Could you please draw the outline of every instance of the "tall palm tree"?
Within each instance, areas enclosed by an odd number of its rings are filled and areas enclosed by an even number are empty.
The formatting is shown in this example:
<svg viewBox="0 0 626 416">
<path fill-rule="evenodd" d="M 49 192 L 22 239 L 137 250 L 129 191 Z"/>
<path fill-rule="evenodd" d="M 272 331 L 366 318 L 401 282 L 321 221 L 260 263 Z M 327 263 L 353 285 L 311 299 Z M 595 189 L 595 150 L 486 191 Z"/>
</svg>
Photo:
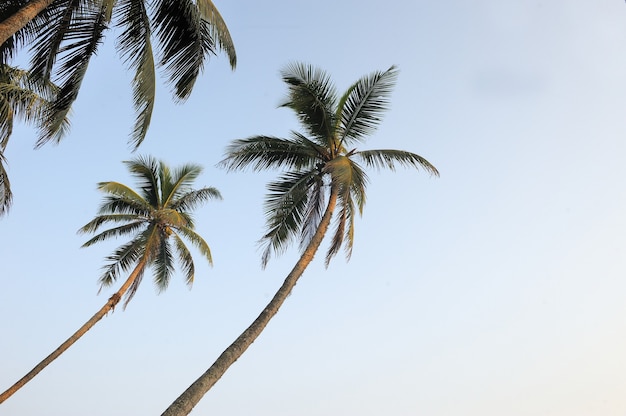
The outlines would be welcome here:
<svg viewBox="0 0 626 416">
<path fill-rule="evenodd" d="M 304 128 L 304 133 L 294 132 L 286 139 L 269 136 L 257 136 L 235 141 L 228 147 L 226 157 L 221 164 L 231 171 L 250 167 L 255 170 L 282 168 L 287 169 L 277 180 L 269 184 L 265 207 L 268 229 L 261 241 L 265 246 L 261 264 L 266 265 L 271 253 L 281 253 L 293 240 L 300 240 L 301 256 L 274 297 L 250 326 L 223 352 L 209 369 L 172 403 L 162 416 L 187 415 L 206 393 L 257 338 L 282 305 L 313 258 L 328 229 L 332 226 L 332 237 L 326 256 L 326 266 L 344 245 L 348 259 L 353 245 L 355 215 L 361 214 L 366 200 L 366 187 L 368 180 L 362 165 L 375 169 L 386 168 L 393 170 L 398 166 L 420 168 L 433 175 L 438 175 L 436 168 L 418 154 L 397 150 L 357 150 L 355 146 L 361 144 L 377 127 L 386 108 L 397 74 L 395 67 L 363 77 L 356 82 L 338 99 L 333 85 L 325 72 L 303 64 L 294 64 L 283 70 L 282 77 L 288 86 L 288 98 L 282 105 L 295 111 Z"/>
<path fill-rule="evenodd" d="M 108 300 L 103 307 L 76 332 L 14 385 L 0 395 L 0 403 L 7 399 L 71 346 L 120 302 L 124 298 L 124 308 L 137 291 L 146 269 L 151 267 L 154 273 L 154 282 L 160 292 L 167 288 L 174 269 L 175 253 L 185 277 L 187 285 L 192 286 L 195 269 L 193 260 L 183 238 L 192 243 L 211 265 L 212 259 L 209 247 L 203 238 L 194 231 L 194 222 L 191 211 L 200 204 L 210 199 L 221 199 L 220 192 L 211 186 L 195 190 L 190 187 L 203 169 L 199 165 L 188 164 L 172 171 L 163 161 L 159 162 L 150 157 L 125 162 L 132 175 L 137 178 L 140 190 L 136 191 L 118 182 L 101 182 L 98 188 L 107 194 L 97 216 L 78 231 L 82 233 L 97 232 L 104 224 L 116 224 L 113 228 L 102 231 L 86 242 L 83 247 L 89 246 L 112 237 L 132 236 L 131 240 L 118 248 L 107 258 L 108 262 L 99 281 L 102 288 L 112 285 L 122 273 L 133 269 L 124 283 Z"/>
<path fill-rule="evenodd" d="M 13 125 L 15 118 L 36 126 L 41 130 L 45 128 L 44 124 L 43 114 L 50 111 L 55 96 L 58 92 L 58 87 L 49 81 L 38 77 L 34 77 L 26 71 L 6 64 L 0 64 L 0 216 L 7 213 L 12 203 L 13 196 L 8 175 L 4 153 L 13 130 Z M 58 136 L 63 135 L 68 125 L 68 119 L 64 117 L 58 127 Z"/>
<path fill-rule="evenodd" d="M 219 12 L 211 0 L 6 0 L 0 7 L 0 63 L 16 55 L 16 50 L 28 43 L 33 45 L 32 72 L 57 82 L 62 86 L 53 110 L 46 115 L 48 130 L 43 132 L 37 143 L 38 147 L 51 140 L 58 141 L 60 137 L 53 134 L 77 97 L 91 57 L 96 53 L 106 30 L 112 25 L 121 28 L 116 47 L 121 57 L 135 74 L 132 82 L 134 106 L 137 114 L 130 141 L 136 147 L 144 140 L 150 123 L 155 97 L 155 66 L 162 67 L 167 83 L 172 86 L 174 98 L 179 101 L 187 100 L 208 56 L 222 50 L 227 54 L 232 70 L 236 65 L 236 53 L 229 31 Z M 158 51 L 156 62 L 152 44 L 155 40 Z"/>
</svg>

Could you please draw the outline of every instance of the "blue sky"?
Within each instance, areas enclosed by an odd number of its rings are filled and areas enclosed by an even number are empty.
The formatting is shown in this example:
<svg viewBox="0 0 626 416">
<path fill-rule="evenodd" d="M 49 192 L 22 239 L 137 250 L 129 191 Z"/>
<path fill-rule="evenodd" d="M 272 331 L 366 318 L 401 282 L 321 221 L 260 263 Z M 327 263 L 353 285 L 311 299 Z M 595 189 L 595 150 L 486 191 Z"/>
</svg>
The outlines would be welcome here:
<svg viewBox="0 0 626 416">
<path fill-rule="evenodd" d="M 304 61 L 328 70 L 340 91 L 365 74 L 397 64 L 401 72 L 386 119 L 364 148 L 398 148 L 423 155 L 441 171 L 440 179 L 412 171 L 372 173 L 365 213 L 357 223 L 354 252 L 350 263 L 338 257 L 326 271 L 317 257 L 268 329 L 191 413 L 237 416 L 326 415 L 530 416 L 622 416 L 626 411 L 626 315 L 625 292 L 626 126 L 623 114 L 626 102 L 626 7 L 622 2 L 499 1 L 391 2 L 357 1 L 300 3 L 278 0 L 269 3 L 215 1 L 231 31 L 238 53 L 238 69 L 231 73 L 224 55 L 211 60 L 190 99 L 183 105 L 171 103 L 167 87 L 161 87 L 150 132 L 137 154 L 149 154 L 175 165 L 192 161 L 206 167 L 197 184 L 220 188 L 225 200 L 208 204 L 197 213 L 197 228 L 212 248 L 216 266 L 209 268 L 197 258 L 198 276 L 190 292 L 178 278 L 159 296 L 147 278 L 126 311 L 118 309 L 0 408 L 0 415 L 159 415 L 261 311 L 298 257 L 295 248 L 261 269 L 256 242 L 263 232 L 262 200 L 270 173 L 227 173 L 215 167 L 230 140 L 260 134 L 283 136 L 298 126 L 292 114 L 276 107 L 285 93 L 278 71 L 291 61 Z M 88 319 L 114 290 L 97 295 L 100 266 L 118 241 L 80 250 L 86 238 L 75 231 L 94 216 L 101 198 L 95 183 L 110 180 L 132 183 L 121 162 L 133 157 L 126 142 L 133 123 L 129 75 L 114 54 L 112 33 L 90 68 L 73 114 L 71 134 L 60 144 L 33 151 L 34 131 L 23 126 L 16 131 L 5 153 L 16 200 L 10 215 L 0 220 L 2 268 L 0 275 L 0 388 L 8 387 Z"/>
</svg>

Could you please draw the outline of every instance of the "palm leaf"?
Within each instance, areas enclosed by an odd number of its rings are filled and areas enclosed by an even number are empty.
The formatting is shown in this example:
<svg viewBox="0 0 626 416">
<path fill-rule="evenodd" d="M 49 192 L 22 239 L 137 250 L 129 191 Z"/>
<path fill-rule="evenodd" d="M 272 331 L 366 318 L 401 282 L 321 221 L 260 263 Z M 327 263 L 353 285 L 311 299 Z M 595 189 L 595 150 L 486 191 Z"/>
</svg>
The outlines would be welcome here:
<svg viewBox="0 0 626 416">
<path fill-rule="evenodd" d="M 146 157 L 139 156 L 136 159 L 124 162 L 131 173 L 137 180 L 143 193 L 143 197 L 151 207 L 156 208 L 161 207 L 161 196 L 159 192 L 160 187 L 159 178 L 159 164 L 156 159 L 148 156 Z"/>
<path fill-rule="evenodd" d="M 386 150 L 372 150 L 355 152 L 355 156 L 359 157 L 367 166 L 378 169 L 387 168 L 393 171 L 395 170 L 396 164 L 406 167 L 413 167 L 417 169 L 423 169 L 432 175 L 439 176 L 439 172 L 437 170 L 432 164 L 422 157 L 416 154 L 409 152 L 397 150 Z"/>
<path fill-rule="evenodd" d="M 321 70 L 301 63 L 295 63 L 286 67 L 282 72 L 282 79 L 288 86 L 288 96 L 281 106 L 290 108 L 295 111 L 302 124 L 312 135 L 321 140 L 328 140 L 334 136 L 335 119 L 334 110 L 336 103 L 336 92 L 328 74 Z M 325 147 L 330 143 L 324 142 Z"/>
<path fill-rule="evenodd" d="M 209 26 L 209 32 L 211 37 L 217 44 L 218 48 L 226 53 L 229 59 L 231 69 L 235 70 L 237 59 L 234 44 L 228 29 L 220 13 L 211 0 L 197 0 L 197 4 L 202 18 L 208 22 Z"/>
<path fill-rule="evenodd" d="M 316 174 L 316 171 L 302 173 L 288 172 L 277 180 L 268 184 L 268 195 L 264 203 L 267 220 L 267 227 L 268 231 L 259 242 L 265 246 L 262 256 L 262 264 L 264 268 L 273 253 L 282 253 L 288 244 L 301 229 L 303 220 L 311 210 L 308 205 L 309 201 L 308 187 Z"/>
<path fill-rule="evenodd" d="M 189 190 L 191 185 L 194 181 L 202 172 L 202 167 L 194 164 L 186 164 L 177 169 L 171 174 L 168 169 L 164 166 L 161 167 L 162 172 L 167 172 L 167 180 L 163 179 L 161 184 L 163 197 L 163 207 L 170 207 L 179 197 L 183 195 Z"/>
<path fill-rule="evenodd" d="M 194 245 L 207 260 L 209 265 L 213 266 L 213 262 L 210 248 L 206 241 L 190 227 L 177 227 L 175 230 L 183 236 Z"/>
<path fill-rule="evenodd" d="M 360 79 L 350 87 L 340 100 L 337 111 L 342 123 L 339 132 L 340 143 L 349 144 L 354 141 L 361 142 L 377 128 L 382 118 L 383 113 L 388 109 L 389 99 L 397 77 L 397 69 L 393 66 L 386 71 L 374 73 Z"/>
<path fill-rule="evenodd" d="M 6 161 L 2 151 L 0 149 L 0 216 L 5 215 L 12 203 L 13 196 L 9 179 L 8 174 L 5 167 Z"/>
<path fill-rule="evenodd" d="M 185 276 L 185 281 L 190 288 L 194 280 L 195 268 L 192 256 L 185 244 L 178 235 L 174 234 L 172 236 L 178 257 L 178 260 L 181 266 L 181 268 Z"/>
<path fill-rule="evenodd" d="M 154 24 L 155 32 L 161 46 L 161 53 L 160 64 L 165 68 L 166 80 L 174 86 L 174 94 L 177 99 L 184 100 L 188 98 L 195 82 L 203 67 L 207 54 L 214 54 L 214 42 L 210 35 L 210 28 L 207 22 L 203 20 L 197 7 L 191 0 L 158 0 L 155 5 Z"/>
<path fill-rule="evenodd" d="M 156 81 L 154 57 L 152 49 L 150 24 L 144 0 L 122 0 L 117 3 L 118 18 L 124 30 L 118 39 L 118 50 L 126 63 L 135 73 L 133 80 L 133 101 L 137 115 L 134 128 L 130 139 L 135 149 L 143 142 L 150 124 L 156 93 Z"/>
<path fill-rule="evenodd" d="M 45 118 L 45 126 L 36 143 L 37 148 L 52 140 L 58 144 L 68 127 L 66 123 L 67 116 L 73 103 L 76 99 L 90 60 L 95 53 L 103 38 L 103 32 L 106 28 L 105 14 L 103 10 L 89 10 L 76 17 L 72 23 L 72 32 L 68 39 L 71 43 L 61 48 L 59 52 L 62 56 L 59 69 L 59 77 L 62 83 L 59 93 Z"/>
<path fill-rule="evenodd" d="M 158 247 L 156 254 L 152 260 L 152 265 L 154 268 L 154 281 L 159 293 L 167 289 L 172 274 L 174 270 L 173 257 L 168 237 L 165 230 L 159 230 Z"/>
<path fill-rule="evenodd" d="M 225 158 L 217 165 L 225 168 L 230 171 L 235 170 L 240 170 L 250 167 L 256 171 L 273 168 L 283 167 L 288 168 L 304 168 L 313 166 L 318 155 L 318 151 L 310 145 L 305 145 L 299 140 L 282 139 L 269 136 L 256 136 L 245 139 L 239 139 L 232 142 L 227 148 Z"/>
</svg>

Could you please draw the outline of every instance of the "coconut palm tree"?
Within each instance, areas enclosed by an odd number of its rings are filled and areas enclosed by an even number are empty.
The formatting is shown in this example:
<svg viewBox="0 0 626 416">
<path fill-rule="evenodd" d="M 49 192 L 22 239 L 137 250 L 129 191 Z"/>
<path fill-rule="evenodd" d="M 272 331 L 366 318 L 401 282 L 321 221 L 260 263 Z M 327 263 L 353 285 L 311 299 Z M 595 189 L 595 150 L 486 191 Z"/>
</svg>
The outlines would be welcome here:
<svg viewBox="0 0 626 416">
<path fill-rule="evenodd" d="M 17 49 L 26 44 L 33 44 L 32 73 L 58 82 L 61 88 L 53 109 L 46 116 L 47 129 L 37 142 L 38 147 L 51 140 L 58 141 L 61 137 L 54 134 L 76 98 L 91 58 L 102 42 L 105 30 L 112 26 L 118 27 L 117 49 L 122 59 L 135 74 L 132 82 L 134 106 L 137 114 L 130 141 L 136 147 L 144 140 L 150 123 L 155 97 L 155 65 L 162 68 L 167 83 L 172 86 L 174 98 L 179 101 L 187 100 L 208 56 L 222 50 L 227 54 L 232 70 L 236 65 L 236 52 L 228 29 L 212 0 L 29 0 L 7 0 L 0 6 L 0 62 L 4 62 L 16 54 Z M 154 40 L 157 47 L 156 64 L 152 44 Z"/>
<path fill-rule="evenodd" d="M 175 264 L 174 252 L 179 262 L 188 286 L 193 284 L 195 269 L 193 259 L 183 239 L 192 243 L 211 265 L 212 259 L 209 247 L 203 238 L 194 231 L 194 222 L 191 211 L 200 204 L 210 199 L 221 199 L 220 192 L 211 186 L 195 190 L 190 187 L 203 169 L 198 165 L 188 164 L 172 171 L 163 161 L 159 162 L 150 157 L 140 157 L 132 161 L 125 162 L 132 175 L 138 178 L 139 192 L 117 182 L 103 182 L 97 187 L 107 195 L 96 217 L 80 229 L 79 233 L 93 233 L 106 224 L 114 224 L 114 227 L 102 231 L 86 242 L 83 248 L 113 237 L 131 236 L 130 241 L 123 244 L 107 257 L 108 262 L 99 281 L 101 288 L 110 286 L 125 272 L 131 272 L 118 291 L 114 293 L 100 310 L 69 338 L 25 376 L 0 395 L 0 403 L 7 399 L 71 346 L 119 303 L 124 298 L 124 308 L 135 294 L 147 268 L 152 268 L 157 289 L 163 292 L 168 286 Z"/>
<path fill-rule="evenodd" d="M 330 226 L 333 234 L 326 256 L 326 265 L 344 246 L 349 259 L 353 244 L 355 215 L 361 214 L 366 200 L 366 187 L 368 180 L 363 167 L 396 169 L 397 165 L 422 169 L 433 175 L 438 175 L 436 168 L 418 154 L 397 150 L 359 150 L 355 147 L 363 142 L 377 127 L 386 108 L 397 74 L 395 67 L 363 77 L 338 98 L 329 77 L 325 72 L 303 64 L 294 64 L 283 70 L 282 77 L 288 86 L 288 96 L 283 106 L 294 110 L 304 128 L 304 132 L 292 132 L 290 138 L 278 138 L 270 136 L 256 136 L 235 141 L 228 147 L 225 159 L 220 163 L 228 170 L 238 170 L 250 167 L 255 170 L 282 168 L 286 170 L 277 180 L 269 184 L 265 207 L 267 222 L 267 232 L 261 240 L 265 247 L 261 264 L 266 265 L 272 253 L 282 253 L 293 240 L 299 240 L 302 251 L 301 256 L 273 298 L 256 319 L 218 358 L 211 367 L 171 404 L 162 416 L 187 415 L 203 396 L 258 337 L 286 299 L 313 258 Z"/>
<path fill-rule="evenodd" d="M 14 120 L 18 119 L 32 125 L 37 126 L 40 130 L 44 128 L 42 115 L 50 109 L 55 96 L 58 92 L 58 87 L 49 81 L 37 77 L 33 77 L 27 71 L 4 64 L 0 64 L 0 216 L 7 213 L 11 205 L 13 196 L 6 166 L 7 162 L 4 153 L 13 129 Z M 68 126 L 68 119 L 64 117 L 58 127 L 58 135 L 62 137 Z"/>
</svg>

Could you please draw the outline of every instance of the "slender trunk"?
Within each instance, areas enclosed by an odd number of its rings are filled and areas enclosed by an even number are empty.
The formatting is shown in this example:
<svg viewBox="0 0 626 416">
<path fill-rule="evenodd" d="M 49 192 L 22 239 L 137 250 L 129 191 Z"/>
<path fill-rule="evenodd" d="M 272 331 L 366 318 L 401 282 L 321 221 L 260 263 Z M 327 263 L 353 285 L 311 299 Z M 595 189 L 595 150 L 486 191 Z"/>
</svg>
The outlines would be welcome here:
<svg viewBox="0 0 626 416">
<path fill-rule="evenodd" d="M 278 311 L 313 258 L 322 241 L 330 223 L 337 200 L 338 190 L 333 185 L 327 208 L 316 232 L 309 244 L 294 267 L 288 275 L 282 285 L 269 303 L 254 321 L 217 359 L 210 368 L 182 393 L 165 411 L 161 416 L 177 416 L 188 415 L 193 408 L 223 375 L 228 369 L 247 349 L 259 336 L 272 318 Z"/>
<path fill-rule="evenodd" d="M 0 403 L 2 403 L 37 375 L 41 371 L 63 353 L 89 330 L 110 311 L 114 309 L 124 295 L 132 284 L 140 274 L 145 266 L 145 257 L 136 267 L 128 278 L 116 293 L 109 298 L 106 304 L 70 337 L 55 350 L 38 364 L 28 373 L 0 395 Z"/>
</svg>

